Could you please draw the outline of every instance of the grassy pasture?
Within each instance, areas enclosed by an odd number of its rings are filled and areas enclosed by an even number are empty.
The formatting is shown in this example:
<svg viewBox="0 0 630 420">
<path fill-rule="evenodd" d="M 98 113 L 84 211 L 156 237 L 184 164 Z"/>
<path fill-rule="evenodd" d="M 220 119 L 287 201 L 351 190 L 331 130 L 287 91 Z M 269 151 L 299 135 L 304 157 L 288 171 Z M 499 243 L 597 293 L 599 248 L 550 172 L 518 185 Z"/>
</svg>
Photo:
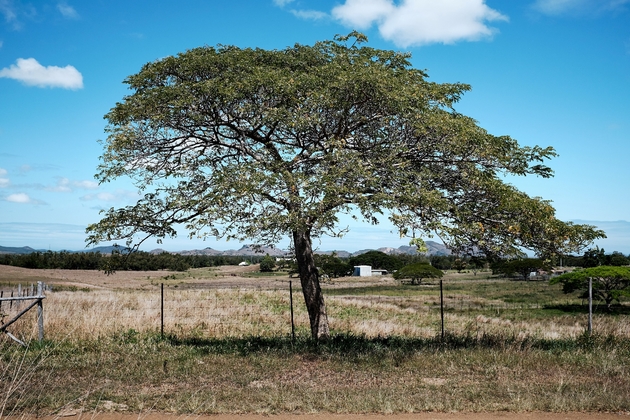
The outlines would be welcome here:
<svg viewBox="0 0 630 420">
<path fill-rule="evenodd" d="M 288 276 L 257 276 L 254 268 L 197 269 L 182 273 L 122 273 L 103 278 L 100 274 L 14 270 L 6 274 L 0 266 L 0 289 L 5 290 L 19 282 L 43 280 L 54 286 L 44 302 L 46 341 L 37 344 L 34 311 L 23 318 L 9 331 L 31 343 L 26 350 L 0 335 L 0 414 L 65 414 L 82 411 L 159 411 L 190 414 L 213 413 L 273 413 L 288 412 L 381 413 L 427 411 L 630 411 L 630 317 L 626 305 L 611 314 L 600 308 L 595 317 L 593 337 L 585 336 L 586 313 L 581 301 L 544 282 L 522 282 L 488 278 L 488 274 L 450 273 L 444 280 L 446 337 L 440 337 L 439 289 L 436 282 L 416 286 L 396 284 L 391 278 L 339 279 L 324 285 L 333 339 L 320 344 L 309 341 L 308 322 L 297 280 L 292 279 L 297 340 L 291 340 Z M 160 333 L 160 283 L 165 283 L 164 338 Z"/>
</svg>

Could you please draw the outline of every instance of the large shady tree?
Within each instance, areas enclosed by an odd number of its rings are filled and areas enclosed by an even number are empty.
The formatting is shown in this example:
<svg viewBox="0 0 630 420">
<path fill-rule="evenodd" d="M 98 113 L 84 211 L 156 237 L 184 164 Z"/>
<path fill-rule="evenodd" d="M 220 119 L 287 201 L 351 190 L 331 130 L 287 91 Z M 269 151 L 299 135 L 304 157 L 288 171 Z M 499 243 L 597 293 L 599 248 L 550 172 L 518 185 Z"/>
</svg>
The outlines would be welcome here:
<svg viewBox="0 0 630 420">
<path fill-rule="evenodd" d="M 338 214 L 349 212 L 374 224 L 386 213 L 403 235 L 437 234 L 454 250 L 514 256 L 526 247 L 544 255 L 580 248 L 603 233 L 590 227 L 557 221 L 550 203 L 527 195 L 502 182 L 503 174 L 551 176 L 552 171 L 542 163 L 555 154 L 552 148 L 522 147 L 509 136 L 492 136 L 470 119 L 452 108 L 469 86 L 464 84 L 441 84 L 429 82 L 424 72 L 411 67 L 409 54 L 369 48 L 363 35 L 354 33 L 312 45 L 297 45 L 281 50 L 243 49 L 234 46 L 202 47 L 144 65 L 140 72 L 124 80 L 132 91 L 106 115 L 108 135 L 96 178 L 103 183 L 125 175 L 134 181 L 144 196 L 134 205 L 105 211 L 102 220 L 88 227 L 88 243 L 125 239 L 136 246 L 148 237 L 174 237 L 180 228 L 192 237 L 213 237 L 256 241 L 260 244 L 272 244 L 287 236 L 291 237 L 313 337 L 321 340 L 329 336 L 326 309 L 313 256 L 312 240 L 323 235 L 341 236 L 347 227 L 338 225 Z"/>
<path fill-rule="evenodd" d="M 619 302 L 622 296 L 629 296 L 628 289 L 630 289 L 630 267 L 602 266 L 598 266 L 566 273 L 552 279 L 549 284 L 562 283 L 564 293 L 571 293 L 575 291 L 582 291 L 580 297 L 584 298 L 588 298 L 588 289 L 589 279 L 592 280 L 592 286 L 593 296 L 597 299 L 604 301 L 608 310 L 610 311 L 613 301 Z"/>
</svg>

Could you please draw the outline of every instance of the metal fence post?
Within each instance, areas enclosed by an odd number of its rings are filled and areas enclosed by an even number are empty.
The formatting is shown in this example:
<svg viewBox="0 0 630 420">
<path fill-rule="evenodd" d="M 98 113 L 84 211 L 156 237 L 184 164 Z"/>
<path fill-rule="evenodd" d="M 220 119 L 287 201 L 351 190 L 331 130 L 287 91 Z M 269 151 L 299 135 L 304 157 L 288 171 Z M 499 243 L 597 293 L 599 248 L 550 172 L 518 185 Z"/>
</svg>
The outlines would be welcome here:
<svg viewBox="0 0 630 420">
<path fill-rule="evenodd" d="M 444 334 L 445 336 L 444 329 L 444 312 L 443 291 L 443 282 L 440 278 L 440 301 L 441 321 L 441 336 L 442 342 L 444 339 Z"/>
<path fill-rule="evenodd" d="M 44 335 L 44 329 L 43 306 L 43 284 L 40 280 L 37 283 L 37 292 L 38 298 L 37 309 L 38 331 L 38 339 L 40 343 L 43 341 Z"/>
<path fill-rule="evenodd" d="M 291 322 L 291 326 L 292 342 L 296 341 L 295 340 L 295 334 L 294 317 L 293 304 L 292 281 L 289 281 L 290 291 L 290 304 Z"/>
<path fill-rule="evenodd" d="M 594 334 L 593 333 L 593 278 L 589 276 L 588 281 L 588 335 Z"/>
</svg>

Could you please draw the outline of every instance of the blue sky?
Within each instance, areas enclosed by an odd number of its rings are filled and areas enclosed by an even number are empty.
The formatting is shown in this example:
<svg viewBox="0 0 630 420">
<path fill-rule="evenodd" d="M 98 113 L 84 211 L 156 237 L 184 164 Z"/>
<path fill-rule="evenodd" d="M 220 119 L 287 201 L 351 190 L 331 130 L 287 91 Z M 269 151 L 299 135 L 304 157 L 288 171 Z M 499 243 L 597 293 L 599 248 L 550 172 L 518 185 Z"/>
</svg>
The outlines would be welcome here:
<svg viewBox="0 0 630 420">
<path fill-rule="evenodd" d="M 517 178 L 508 181 L 530 194 L 554 201 L 559 219 L 595 224 L 606 230 L 609 238 L 598 243 L 608 251 L 630 252 L 630 199 L 628 195 L 630 142 L 630 0 L 402 0 L 283 0 L 183 1 L 147 0 L 34 1 L 0 0 L 0 246 L 28 246 L 55 250 L 84 248 L 85 226 L 99 220 L 99 209 L 133 204 L 138 194 L 126 179 L 99 186 L 93 178 L 102 148 L 97 140 L 105 138 L 103 115 L 129 92 L 121 81 L 138 71 L 144 63 L 203 45 L 229 44 L 278 50 L 295 43 L 309 44 L 357 29 L 365 33 L 374 47 L 412 52 L 414 66 L 427 71 L 432 81 L 471 83 L 472 91 L 465 95 L 456 109 L 478 120 L 480 125 L 495 135 L 509 134 L 525 145 L 553 146 L 560 155 L 549 163 L 556 171 L 553 179 Z M 407 244 L 386 223 L 375 227 L 343 219 L 352 231 L 342 240 L 323 239 L 316 244 L 322 249 L 360 249 Z M 210 246 L 216 249 L 240 248 L 238 242 L 189 241 L 184 234 L 159 246 L 172 251 Z M 151 239 L 143 249 L 159 247 Z"/>
</svg>

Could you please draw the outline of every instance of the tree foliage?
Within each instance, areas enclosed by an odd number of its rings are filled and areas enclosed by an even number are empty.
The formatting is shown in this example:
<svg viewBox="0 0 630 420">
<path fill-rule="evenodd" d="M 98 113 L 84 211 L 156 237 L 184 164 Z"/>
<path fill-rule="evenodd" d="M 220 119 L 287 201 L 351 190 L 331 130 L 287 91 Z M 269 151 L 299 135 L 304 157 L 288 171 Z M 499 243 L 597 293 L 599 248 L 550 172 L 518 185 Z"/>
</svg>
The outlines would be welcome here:
<svg viewBox="0 0 630 420">
<path fill-rule="evenodd" d="M 548 261 L 538 258 L 520 258 L 522 259 L 517 259 L 501 262 L 495 270 L 507 276 L 511 276 L 517 274 L 524 280 L 528 280 L 531 273 L 540 270 L 549 271 L 552 267 Z"/>
<path fill-rule="evenodd" d="M 263 272 L 271 272 L 276 266 L 276 262 L 274 258 L 267 254 L 261 261 L 259 267 L 260 271 Z"/>
<path fill-rule="evenodd" d="M 144 271 L 161 270 L 184 271 L 190 268 L 213 267 L 224 265 L 237 265 L 243 261 L 243 257 L 237 256 L 179 255 L 166 252 L 155 254 L 138 251 L 122 255 L 120 250 L 108 255 L 98 252 L 70 252 L 64 251 L 58 252 L 48 251 L 46 252 L 35 252 L 27 254 L 0 254 L 0 264 L 36 269 L 98 270 L 107 271 Z M 261 256 L 247 257 L 255 262 L 260 261 Z"/>
<path fill-rule="evenodd" d="M 332 255 L 320 254 L 316 254 L 314 259 L 319 273 L 327 276 L 333 278 L 341 277 L 351 275 L 354 267 L 350 264 L 341 260 L 334 252 Z"/>
<path fill-rule="evenodd" d="M 439 278 L 443 277 L 443 272 L 427 263 L 415 263 L 401 268 L 401 269 L 396 271 L 393 275 L 394 278 L 398 280 L 407 279 L 411 279 L 411 284 L 421 284 L 422 279 L 429 278 Z"/>
<path fill-rule="evenodd" d="M 609 310 L 614 300 L 618 302 L 623 295 L 627 295 L 630 284 L 630 267 L 598 266 L 575 271 L 561 275 L 552 279 L 549 283 L 553 284 L 562 283 L 564 293 L 571 293 L 575 291 L 581 291 L 581 298 L 588 298 L 588 280 L 592 277 L 593 294 L 594 298 L 604 301 Z"/>
<path fill-rule="evenodd" d="M 551 176 L 552 170 L 543 163 L 556 154 L 551 147 L 523 147 L 508 136 L 493 136 L 453 108 L 469 85 L 428 82 L 426 73 L 411 66 L 409 54 L 371 48 L 362 34 L 354 33 L 334 40 L 276 50 L 255 49 L 226 46 L 197 48 L 143 65 L 140 72 L 124 80 L 132 91 L 106 115 L 108 135 L 96 178 L 103 183 L 122 176 L 130 177 L 145 195 L 134 205 L 105 211 L 102 220 L 88 227 L 88 243 L 124 239 L 131 245 L 151 236 L 159 238 L 172 237 L 181 228 L 192 237 L 225 237 L 271 244 L 288 235 L 292 240 L 313 337 L 326 338 L 330 333 L 312 248 L 312 238 L 324 235 L 341 236 L 345 231 L 337 215 L 352 212 L 372 224 L 385 212 L 402 234 L 438 234 L 454 250 L 513 256 L 526 247 L 544 255 L 573 251 L 604 234 L 591 227 L 558 221 L 549 201 L 530 197 L 503 182 L 503 174 Z"/>
<path fill-rule="evenodd" d="M 369 251 L 359 255 L 351 257 L 348 262 L 351 266 L 368 265 L 375 269 L 384 269 L 390 272 L 400 269 L 404 264 L 402 260 L 396 256 L 385 254 L 384 252 L 373 250 L 374 251 Z"/>
</svg>

